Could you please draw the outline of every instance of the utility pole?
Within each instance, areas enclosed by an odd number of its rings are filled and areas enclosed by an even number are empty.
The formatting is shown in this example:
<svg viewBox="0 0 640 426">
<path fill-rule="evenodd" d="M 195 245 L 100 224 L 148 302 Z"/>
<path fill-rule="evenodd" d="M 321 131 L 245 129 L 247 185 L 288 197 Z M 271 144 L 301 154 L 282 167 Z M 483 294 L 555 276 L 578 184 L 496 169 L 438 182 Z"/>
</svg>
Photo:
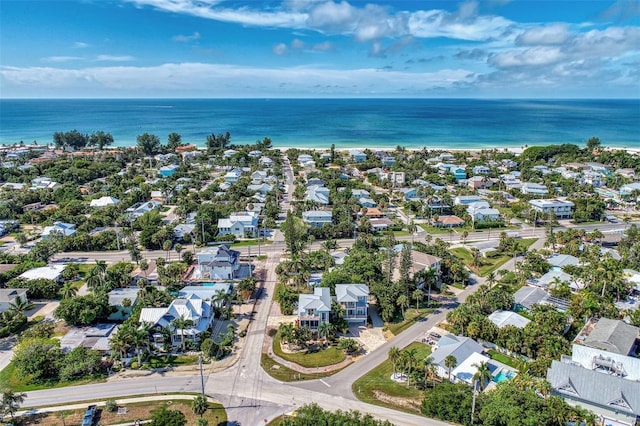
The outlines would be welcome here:
<svg viewBox="0 0 640 426">
<path fill-rule="evenodd" d="M 204 226 L 203 218 L 201 218 L 201 225 L 202 239 L 203 245 L 206 245 L 205 237 Z"/>
<path fill-rule="evenodd" d="M 199 365 L 201 382 L 201 386 L 202 396 L 206 398 L 205 396 L 204 385 L 203 366 L 202 360 L 202 356 L 200 355 L 198 361 L 199 359 Z"/>
<path fill-rule="evenodd" d="M 473 396 L 472 403 L 471 420 L 470 424 L 473 425 L 474 421 L 474 415 L 476 399 L 476 390 L 477 380 L 474 380 L 473 385 Z"/>
</svg>

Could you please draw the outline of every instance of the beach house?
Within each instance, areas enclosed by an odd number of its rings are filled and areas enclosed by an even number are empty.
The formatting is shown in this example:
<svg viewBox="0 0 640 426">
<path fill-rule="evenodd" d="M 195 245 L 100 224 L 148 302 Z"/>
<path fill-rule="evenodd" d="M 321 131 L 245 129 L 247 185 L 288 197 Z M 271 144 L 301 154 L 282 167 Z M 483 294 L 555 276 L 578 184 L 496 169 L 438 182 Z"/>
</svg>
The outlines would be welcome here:
<svg viewBox="0 0 640 426">
<path fill-rule="evenodd" d="M 545 214 L 552 212 L 554 213 L 557 219 L 571 219 L 573 216 L 573 209 L 576 205 L 572 202 L 567 200 L 551 199 L 536 199 L 528 201 L 533 210 Z"/>
<path fill-rule="evenodd" d="M 298 299 L 297 320 L 297 325 L 301 327 L 306 327 L 315 331 L 321 323 L 329 322 L 330 318 L 332 299 L 330 295 L 330 288 L 326 287 L 314 287 L 314 294 L 300 294 Z"/>
<path fill-rule="evenodd" d="M 235 212 L 230 214 L 229 218 L 222 218 L 218 220 L 218 235 L 226 235 L 231 234 L 239 238 L 257 236 L 259 215 L 254 212 L 243 211 L 241 212 Z"/>
<path fill-rule="evenodd" d="M 312 227 L 321 227 L 325 225 L 332 225 L 332 211 L 316 210 L 310 210 L 302 213 L 302 219 Z"/>
<path fill-rule="evenodd" d="M 336 298 L 336 302 L 342 307 L 344 314 L 344 319 L 350 322 L 361 322 L 366 324 L 368 312 L 367 310 L 368 306 L 369 287 L 364 284 L 336 284 L 335 288 Z"/>
</svg>

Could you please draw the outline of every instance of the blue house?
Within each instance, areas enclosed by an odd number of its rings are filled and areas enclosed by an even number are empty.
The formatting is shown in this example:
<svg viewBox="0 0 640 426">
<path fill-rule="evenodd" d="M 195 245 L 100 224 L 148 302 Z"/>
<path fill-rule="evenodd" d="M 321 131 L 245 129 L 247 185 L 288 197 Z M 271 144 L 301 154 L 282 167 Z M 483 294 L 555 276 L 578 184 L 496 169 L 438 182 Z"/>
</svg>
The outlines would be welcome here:
<svg viewBox="0 0 640 426">
<path fill-rule="evenodd" d="M 159 168 L 158 173 L 160 176 L 165 178 L 174 175 L 177 170 L 178 170 L 179 166 L 177 165 L 166 165 L 168 166 L 163 166 Z"/>
<path fill-rule="evenodd" d="M 396 162 L 395 158 L 391 156 L 386 156 L 381 158 L 381 161 L 384 167 L 389 167 L 393 166 Z"/>
<path fill-rule="evenodd" d="M 453 167 L 449 170 L 454 176 L 456 180 L 457 181 L 462 180 L 467 178 L 467 174 L 465 168 L 461 167 Z"/>
<path fill-rule="evenodd" d="M 358 163 L 363 162 L 367 159 L 367 155 L 357 150 L 352 150 L 351 152 L 350 150 L 350 155 L 352 158 L 354 162 Z"/>
</svg>

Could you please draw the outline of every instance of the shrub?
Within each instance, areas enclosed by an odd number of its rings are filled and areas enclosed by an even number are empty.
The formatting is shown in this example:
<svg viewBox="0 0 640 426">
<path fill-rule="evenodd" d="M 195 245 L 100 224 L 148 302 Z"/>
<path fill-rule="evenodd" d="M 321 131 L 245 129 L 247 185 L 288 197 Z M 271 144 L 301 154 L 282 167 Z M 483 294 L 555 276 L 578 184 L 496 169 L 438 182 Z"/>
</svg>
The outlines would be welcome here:
<svg viewBox="0 0 640 426">
<path fill-rule="evenodd" d="M 118 406 L 115 400 L 110 399 L 105 402 L 105 409 L 109 412 L 113 412 L 117 411 Z"/>
</svg>

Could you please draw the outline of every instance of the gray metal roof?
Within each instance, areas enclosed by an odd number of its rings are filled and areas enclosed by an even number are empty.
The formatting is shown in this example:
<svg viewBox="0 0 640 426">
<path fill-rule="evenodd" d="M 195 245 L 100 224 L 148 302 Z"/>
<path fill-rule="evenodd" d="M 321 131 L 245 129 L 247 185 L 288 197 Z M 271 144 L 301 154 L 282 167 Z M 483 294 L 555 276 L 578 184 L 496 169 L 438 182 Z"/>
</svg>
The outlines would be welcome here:
<svg viewBox="0 0 640 426">
<path fill-rule="evenodd" d="M 528 286 L 524 286 L 514 293 L 514 303 L 525 307 L 530 310 L 535 304 L 539 304 L 543 302 L 548 298 L 549 294 L 544 290 L 539 288 Z"/>
<path fill-rule="evenodd" d="M 607 408 L 611 410 L 620 411 L 640 415 L 640 383 L 604 373 L 584 368 L 578 365 L 553 360 L 551 367 L 547 372 L 547 379 L 555 392 L 580 400 Z"/>
<path fill-rule="evenodd" d="M 629 355 L 635 345 L 635 342 L 638 336 L 638 328 L 627 324 L 619 320 L 613 320 L 606 318 L 601 318 L 583 342 L 584 345 L 623 355 Z"/>
<path fill-rule="evenodd" d="M 482 353 L 483 349 L 481 345 L 476 342 L 472 339 L 467 337 L 451 335 L 445 335 L 438 341 L 438 348 L 431 355 L 435 364 L 445 367 L 444 360 L 449 355 L 453 355 L 457 361 L 457 365 L 459 365 L 473 353 Z"/>
</svg>

